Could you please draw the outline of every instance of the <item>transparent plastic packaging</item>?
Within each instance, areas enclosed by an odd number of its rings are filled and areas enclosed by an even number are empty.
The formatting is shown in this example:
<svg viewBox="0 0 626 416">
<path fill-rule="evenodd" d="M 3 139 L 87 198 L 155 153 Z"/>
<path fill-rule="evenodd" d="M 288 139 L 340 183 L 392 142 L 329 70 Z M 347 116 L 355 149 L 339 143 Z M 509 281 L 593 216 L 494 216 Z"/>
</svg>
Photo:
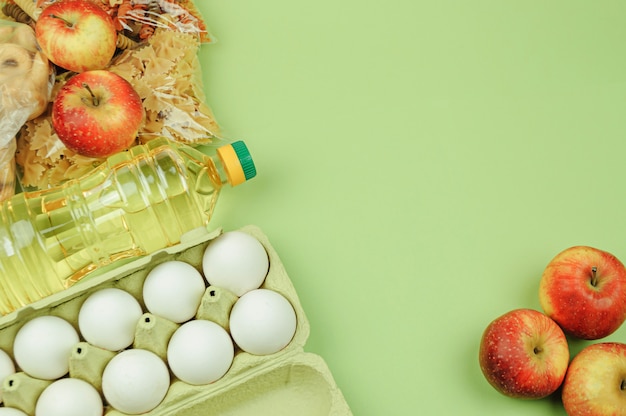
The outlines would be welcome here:
<svg viewBox="0 0 626 416">
<path fill-rule="evenodd" d="M 28 25 L 6 21 L 0 21 L 0 200 L 6 199 L 14 194 L 16 173 L 15 165 L 16 135 L 26 122 L 42 114 L 46 109 L 54 81 L 54 72 L 46 57 L 38 50 L 33 29 Z"/>
<path fill-rule="evenodd" d="M 67 182 L 61 186 L 39 191 L 21 193 L 4 202 L 0 209 L 0 313 L 5 314 L 69 287 L 91 272 L 119 260 L 150 254 L 158 250 L 178 244 L 185 233 L 207 225 L 211 217 L 218 195 L 224 184 L 237 185 L 257 175 L 254 164 L 244 143 L 239 141 L 217 148 L 214 154 L 208 155 L 193 147 L 159 138 L 112 156 L 85 177 Z"/>
</svg>

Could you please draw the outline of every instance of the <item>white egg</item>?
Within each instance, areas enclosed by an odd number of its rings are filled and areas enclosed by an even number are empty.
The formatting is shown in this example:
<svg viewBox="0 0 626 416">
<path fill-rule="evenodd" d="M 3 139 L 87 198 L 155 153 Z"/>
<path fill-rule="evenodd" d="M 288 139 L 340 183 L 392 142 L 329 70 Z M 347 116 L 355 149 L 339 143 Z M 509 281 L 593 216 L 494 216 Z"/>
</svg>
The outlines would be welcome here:
<svg viewBox="0 0 626 416">
<path fill-rule="evenodd" d="M 80 332 L 86 341 L 95 346 L 112 351 L 118 351 L 126 348 L 133 343 L 136 325 L 143 313 L 141 306 L 137 300 L 126 291 L 116 288 L 105 288 L 97 291 L 90 295 L 81 306 L 78 316 L 78 324 Z"/>
<path fill-rule="evenodd" d="M 229 322 L 231 334 L 235 342 L 242 350 L 255 355 L 265 355 L 274 353 L 279 351 L 289 344 L 296 331 L 296 315 L 292 305 L 286 298 L 277 292 L 266 289 L 256 289 L 245 294 L 237 300 L 232 309 Z"/>
<path fill-rule="evenodd" d="M 229 290 L 239 296 L 251 290 L 259 288 L 262 284 L 268 272 L 269 266 L 269 259 L 264 247 L 256 238 L 242 231 L 231 231 L 222 234 L 209 243 L 203 255 L 203 267 L 204 275 L 209 284 Z"/>
<path fill-rule="evenodd" d="M 143 286 L 143 300 L 149 312 L 177 323 L 181 323 L 190 320 L 195 316 L 205 290 L 204 279 L 198 270 L 189 264 L 181 261 L 167 261 L 153 268 L 148 274 Z"/>
<path fill-rule="evenodd" d="M 36 416 L 102 416 L 104 411 L 103 403 L 99 392 L 89 383 L 80 379 L 72 378 L 64 378 L 54 382 L 45 388 L 37 400 L 35 411 Z"/>
<path fill-rule="evenodd" d="M 0 407 L 0 416 L 28 416 L 27 414 L 15 408 L 7 407 Z"/>
<path fill-rule="evenodd" d="M 3 381 L 6 377 L 15 373 L 16 372 L 15 365 L 13 361 L 9 355 L 4 351 L 0 349 L 0 387 L 2 386 Z M 2 389 L 0 388 L 0 404 L 3 400 L 2 395 Z"/>
<path fill-rule="evenodd" d="M 104 369 L 102 380 L 102 389 L 105 398 L 112 407 L 121 412 L 129 414 L 139 414 L 147 412 L 158 406 L 165 396 L 169 388 L 170 380 L 169 370 L 161 358 L 149 351 L 141 349 L 129 349 L 119 353 L 111 359 Z"/>
<path fill-rule="evenodd" d="M 29 376 L 46 380 L 58 379 L 69 372 L 69 359 L 72 349 L 79 341 L 78 333 L 70 323 L 59 317 L 53 316 L 40 316 L 29 321 L 20 328 L 15 336 L 13 348 L 16 364 Z"/>
<path fill-rule="evenodd" d="M 174 375 L 184 382 L 195 385 L 209 384 L 219 379 L 227 372 L 231 365 L 234 357 L 234 346 L 231 338 L 226 330 L 214 322 L 206 320 L 193 320 L 182 325 L 173 334 L 168 344 L 167 355 L 168 364 Z"/>
</svg>

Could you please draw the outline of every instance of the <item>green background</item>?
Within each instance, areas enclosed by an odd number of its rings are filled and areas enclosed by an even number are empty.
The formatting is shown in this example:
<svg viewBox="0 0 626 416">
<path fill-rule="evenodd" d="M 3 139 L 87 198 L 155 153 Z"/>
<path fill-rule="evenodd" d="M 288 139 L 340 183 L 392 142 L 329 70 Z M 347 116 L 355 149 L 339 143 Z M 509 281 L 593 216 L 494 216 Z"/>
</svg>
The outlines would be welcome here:
<svg viewBox="0 0 626 416">
<path fill-rule="evenodd" d="M 551 258 L 570 245 L 585 244 L 606 250 L 626 261 L 624 199 L 626 116 L 626 1 L 451 1 L 391 0 L 383 2 L 321 0 L 310 2 L 275 0 L 195 1 L 218 43 L 203 46 L 200 53 L 207 99 L 227 137 L 245 139 L 257 163 L 258 177 L 240 187 L 224 190 L 212 224 L 230 230 L 252 223 L 262 228 L 282 258 L 311 323 L 311 334 L 305 349 L 323 356 L 355 415 L 461 414 L 466 415 L 565 415 L 558 397 L 535 401 L 518 401 L 501 396 L 485 382 L 476 357 L 482 331 L 492 319 L 516 307 L 540 308 L 537 291 L 540 275 Z M 609 338 L 626 342 L 626 326 Z M 572 353 L 587 344 L 572 343 Z"/>
</svg>

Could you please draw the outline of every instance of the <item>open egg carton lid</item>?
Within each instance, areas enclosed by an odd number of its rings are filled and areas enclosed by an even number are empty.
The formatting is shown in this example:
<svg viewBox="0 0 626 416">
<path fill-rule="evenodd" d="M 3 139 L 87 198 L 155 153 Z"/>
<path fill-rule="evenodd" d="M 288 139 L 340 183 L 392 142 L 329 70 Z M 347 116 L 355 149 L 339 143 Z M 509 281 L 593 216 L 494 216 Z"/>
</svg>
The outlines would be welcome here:
<svg viewBox="0 0 626 416">
<path fill-rule="evenodd" d="M 267 355 L 254 355 L 235 347 L 235 355 L 231 366 L 224 376 L 211 384 L 201 385 L 188 384 L 172 376 L 168 392 L 158 406 L 145 414 L 152 416 L 262 415 L 339 416 L 352 414 L 328 367 L 322 357 L 302 350 L 310 332 L 309 324 L 294 287 L 278 255 L 263 232 L 257 226 L 246 226 L 239 230 L 254 236 L 263 246 L 269 257 L 269 270 L 261 288 L 273 290 L 284 296 L 293 306 L 296 316 L 296 330 L 291 342 L 280 351 Z M 143 284 L 150 270 L 163 262 L 174 260 L 185 261 L 201 271 L 203 254 L 209 244 L 221 234 L 223 230 L 210 231 L 198 229 L 184 236 L 182 243 L 157 252 L 150 256 L 141 257 L 88 278 L 62 292 L 50 296 L 0 318 L 0 348 L 12 356 L 14 339 L 21 326 L 37 316 L 53 315 L 64 319 L 78 329 L 78 313 L 83 302 L 95 291 L 112 287 L 121 289 L 133 295 L 146 311 L 142 298 Z M 3 396 L 5 405 L 17 408 L 30 415 L 34 415 L 35 402 L 41 391 L 19 391 L 20 387 L 8 388 L 5 382 Z M 168 339 L 140 340 L 146 349 L 167 345 Z M 104 416 L 121 416 L 126 414 L 116 410 L 105 402 Z M 74 377 L 71 370 L 67 377 Z"/>
</svg>

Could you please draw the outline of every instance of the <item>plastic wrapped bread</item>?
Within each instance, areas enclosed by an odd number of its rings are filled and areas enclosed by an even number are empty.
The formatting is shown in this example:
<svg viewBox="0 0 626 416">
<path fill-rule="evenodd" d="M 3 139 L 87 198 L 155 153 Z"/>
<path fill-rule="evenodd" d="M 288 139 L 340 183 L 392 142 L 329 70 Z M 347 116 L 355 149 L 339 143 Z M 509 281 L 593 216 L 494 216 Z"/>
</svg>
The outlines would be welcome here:
<svg viewBox="0 0 626 416">
<path fill-rule="evenodd" d="M 33 28 L 25 24 L 6 21 L 0 21 L 0 201 L 13 195 L 15 187 L 15 159 L 16 141 L 15 136 L 26 121 L 30 120 L 40 115 L 46 110 L 54 80 L 53 70 L 46 57 L 38 50 Z"/>
</svg>

